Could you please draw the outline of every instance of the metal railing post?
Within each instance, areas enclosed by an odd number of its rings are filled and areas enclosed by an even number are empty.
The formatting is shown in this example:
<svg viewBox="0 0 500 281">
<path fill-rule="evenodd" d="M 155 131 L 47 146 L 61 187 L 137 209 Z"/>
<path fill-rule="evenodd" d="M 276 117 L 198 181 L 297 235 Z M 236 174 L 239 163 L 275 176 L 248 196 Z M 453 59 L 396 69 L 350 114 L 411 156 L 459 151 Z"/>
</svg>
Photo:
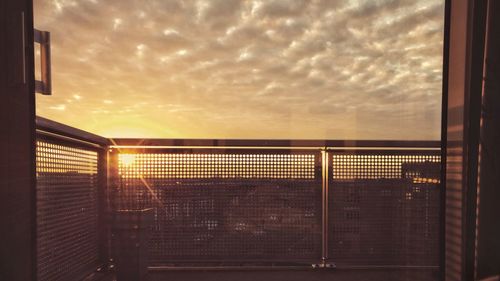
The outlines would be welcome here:
<svg viewBox="0 0 500 281">
<path fill-rule="evenodd" d="M 119 209 L 120 205 L 120 195 L 118 192 L 118 157 L 118 153 L 117 149 L 108 148 L 107 153 L 107 177 L 108 199 L 108 205 L 107 212 L 108 224 L 110 228 L 109 233 L 108 245 L 109 253 L 109 261 L 114 267 L 115 261 L 114 259 L 116 252 L 113 246 L 114 235 L 111 229 L 111 225 L 114 219 L 113 214 L 114 210 Z"/>
<path fill-rule="evenodd" d="M 108 225 L 109 217 L 109 209 L 108 176 L 108 159 L 107 146 L 99 151 L 98 162 L 98 213 L 99 221 L 98 219 L 99 227 L 98 231 L 99 239 L 99 256 L 100 262 L 102 266 L 98 268 L 98 271 L 106 270 L 109 265 L 109 223 Z"/>
<path fill-rule="evenodd" d="M 109 207 L 111 207 L 107 210 L 111 213 L 111 212 L 122 207 L 121 204 L 122 203 L 118 193 L 119 186 L 119 172 L 118 150 L 113 148 L 109 148 L 107 155 L 108 167 L 107 171 L 108 175 L 108 179 L 109 203 Z"/>
<path fill-rule="evenodd" d="M 322 159 L 322 253 L 321 262 L 319 266 L 323 268 L 327 268 L 334 267 L 334 265 L 327 262 L 329 258 L 329 248 L 328 244 L 329 240 L 329 173 L 330 155 L 326 147 L 321 149 Z"/>
</svg>

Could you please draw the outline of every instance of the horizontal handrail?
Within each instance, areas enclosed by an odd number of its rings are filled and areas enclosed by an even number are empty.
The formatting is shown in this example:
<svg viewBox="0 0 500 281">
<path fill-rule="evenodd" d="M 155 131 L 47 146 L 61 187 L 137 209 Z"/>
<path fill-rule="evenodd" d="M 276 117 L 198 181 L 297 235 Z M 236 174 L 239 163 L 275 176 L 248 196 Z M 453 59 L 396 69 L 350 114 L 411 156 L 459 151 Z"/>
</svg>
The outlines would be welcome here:
<svg viewBox="0 0 500 281">
<path fill-rule="evenodd" d="M 424 140 L 417 140 L 413 141 L 407 140 L 313 140 L 261 139 L 186 139 L 152 138 L 148 139 L 132 138 L 107 138 L 48 119 L 38 116 L 36 118 L 36 127 L 38 133 L 52 134 L 66 137 L 102 146 L 107 146 L 121 148 L 176 148 L 180 147 L 185 148 L 254 148 L 283 149 L 292 148 L 315 149 L 346 149 L 350 148 L 363 149 L 371 149 L 375 148 L 380 149 L 388 148 L 409 149 L 440 149 L 440 141 Z"/>
<path fill-rule="evenodd" d="M 440 141 L 428 141 L 424 140 L 420 141 L 394 140 L 284 140 L 274 139 L 276 140 L 256 139 L 143 139 L 121 138 L 110 139 L 112 146 L 119 147 L 183 147 L 316 147 L 320 148 L 329 147 L 353 147 L 364 148 L 387 147 L 410 148 L 440 148 Z"/>
<path fill-rule="evenodd" d="M 87 132 L 73 127 L 38 116 L 36 118 L 36 127 L 37 133 L 48 135 L 63 137 L 79 141 L 83 141 L 88 143 L 97 145 L 102 146 L 108 146 L 110 143 L 108 139 L 104 137 Z"/>
</svg>

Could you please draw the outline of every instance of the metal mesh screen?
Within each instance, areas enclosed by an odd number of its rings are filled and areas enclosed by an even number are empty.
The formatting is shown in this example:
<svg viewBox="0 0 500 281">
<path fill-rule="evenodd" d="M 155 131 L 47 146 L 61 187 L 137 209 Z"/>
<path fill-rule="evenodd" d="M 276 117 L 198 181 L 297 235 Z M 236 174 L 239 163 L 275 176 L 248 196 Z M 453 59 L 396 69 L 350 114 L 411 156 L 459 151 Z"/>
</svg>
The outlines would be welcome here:
<svg viewBox="0 0 500 281">
<path fill-rule="evenodd" d="M 439 198 L 440 160 L 439 151 L 380 151 L 336 151 L 331 153 L 331 178 L 329 182 L 329 246 L 330 258 L 339 265 L 372 266 L 394 265 L 399 266 L 438 266 L 439 250 Z"/>
<path fill-rule="evenodd" d="M 170 179 L 191 179 L 202 178 L 232 179 L 237 178 L 260 179 L 315 179 L 315 155 L 311 154 L 295 155 L 277 154 L 273 155 L 259 154 L 178 154 L 171 153 L 161 154 L 131 154 L 123 153 L 119 155 L 119 163 L 120 175 L 123 177 L 146 177 Z"/>
<path fill-rule="evenodd" d="M 98 260 L 98 216 L 97 212 L 98 164 L 98 152 L 79 147 L 60 144 L 50 141 L 38 139 L 37 143 L 36 154 L 37 196 L 37 274 L 38 280 L 77 280 L 94 267 Z"/>
<path fill-rule="evenodd" d="M 303 260 L 318 260 L 321 255 L 321 158 L 320 152 L 299 152 L 255 150 L 242 151 L 211 151 L 199 152 L 195 151 L 140 153 L 123 153 L 118 155 L 119 170 L 116 208 L 122 209 L 154 207 L 154 222 L 150 244 L 150 259 L 152 264 L 162 264 L 181 261 L 193 262 L 202 261 L 232 262 L 271 261 L 281 262 Z"/>
<path fill-rule="evenodd" d="M 440 172 L 439 165 L 433 164 L 440 162 L 440 154 L 433 151 L 414 153 L 402 151 L 388 151 L 381 150 L 377 151 L 358 151 L 336 152 L 332 153 L 332 176 L 334 180 L 358 179 L 362 180 L 367 179 L 396 179 L 404 177 L 428 177 L 428 175 L 433 178 L 439 179 Z M 423 167 L 411 169 L 417 165 L 421 165 Z M 426 161 L 432 164 L 425 165 Z"/>
</svg>

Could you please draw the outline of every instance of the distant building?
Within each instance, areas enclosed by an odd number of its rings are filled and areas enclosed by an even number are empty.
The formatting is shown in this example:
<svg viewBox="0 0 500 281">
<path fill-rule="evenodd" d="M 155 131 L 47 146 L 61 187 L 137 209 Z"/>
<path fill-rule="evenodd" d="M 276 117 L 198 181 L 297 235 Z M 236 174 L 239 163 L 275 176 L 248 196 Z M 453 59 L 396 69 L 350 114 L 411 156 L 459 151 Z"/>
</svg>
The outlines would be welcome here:
<svg viewBox="0 0 500 281">
<path fill-rule="evenodd" d="M 400 179 L 366 179 L 336 180 L 332 183 L 330 201 L 330 248 L 331 258 L 338 264 L 373 265 L 400 265 L 427 266 L 438 265 L 439 241 L 439 163 L 431 162 L 422 162 L 418 163 L 402 163 L 402 174 Z"/>
</svg>

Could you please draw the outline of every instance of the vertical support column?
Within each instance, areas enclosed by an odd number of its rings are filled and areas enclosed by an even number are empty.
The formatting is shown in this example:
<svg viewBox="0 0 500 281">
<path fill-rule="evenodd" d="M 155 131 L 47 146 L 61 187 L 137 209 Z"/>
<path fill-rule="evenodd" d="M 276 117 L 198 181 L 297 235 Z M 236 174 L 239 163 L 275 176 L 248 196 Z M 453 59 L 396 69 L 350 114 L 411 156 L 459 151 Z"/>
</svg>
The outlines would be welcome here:
<svg viewBox="0 0 500 281">
<path fill-rule="evenodd" d="M 110 147 L 107 151 L 107 157 L 106 161 L 107 165 L 107 185 L 108 203 L 107 214 L 108 224 L 112 224 L 114 220 L 114 211 L 119 209 L 123 207 L 120 203 L 119 190 L 119 185 L 118 154 L 118 150 Z M 110 263 L 114 264 L 116 262 L 114 260 L 116 251 L 113 246 L 114 235 L 110 228 L 109 232 L 107 244 L 109 251 L 108 255 Z"/>
<path fill-rule="evenodd" d="M 325 268 L 329 268 L 334 267 L 333 264 L 327 263 L 329 256 L 329 248 L 328 244 L 329 240 L 329 179 L 330 156 L 328 151 L 326 147 L 321 150 L 322 160 L 322 255 L 320 267 Z"/>
<path fill-rule="evenodd" d="M 109 197 L 109 210 L 110 214 L 113 210 L 119 209 L 124 207 L 120 205 L 119 191 L 119 165 L 118 156 L 119 154 L 117 148 L 109 148 L 107 154 L 107 182 Z"/>
<path fill-rule="evenodd" d="M 447 170 L 447 134 L 448 130 L 447 126 L 448 122 L 448 93 L 449 63 L 450 41 L 450 27 L 451 5 L 451 0 L 445 0 L 444 23 L 443 54 L 442 92 L 441 119 L 441 163 L 440 190 L 439 209 L 440 213 L 439 218 L 439 258 L 440 276 L 439 280 L 446 281 L 446 233 L 447 229 L 446 226 L 447 218 L 446 220 L 447 213 L 446 204 L 447 192 L 446 188 Z"/>
<path fill-rule="evenodd" d="M 322 263 L 325 264 L 328 257 L 328 203 L 327 199 L 328 195 L 328 190 L 327 171 L 328 167 L 327 160 L 328 162 L 327 155 L 327 151 L 323 149 L 322 154 Z"/>
<path fill-rule="evenodd" d="M 98 236 L 99 262 L 103 265 L 97 271 L 107 270 L 109 259 L 109 208 L 108 179 L 108 155 L 107 148 L 102 148 L 98 153 L 98 215 Z"/>
</svg>

